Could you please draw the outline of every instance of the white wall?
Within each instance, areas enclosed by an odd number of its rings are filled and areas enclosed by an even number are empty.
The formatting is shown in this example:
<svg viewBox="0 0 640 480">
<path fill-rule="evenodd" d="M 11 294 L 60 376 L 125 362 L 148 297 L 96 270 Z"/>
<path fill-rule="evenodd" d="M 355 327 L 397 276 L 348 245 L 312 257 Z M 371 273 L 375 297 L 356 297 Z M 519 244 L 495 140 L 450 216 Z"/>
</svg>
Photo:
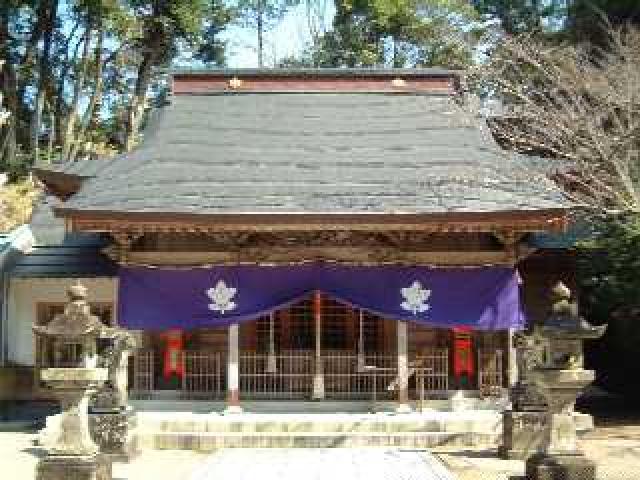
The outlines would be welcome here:
<svg viewBox="0 0 640 480">
<path fill-rule="evenodd" d="M 11 278 L 9 285 L 8 313 L 7 317 L 8 329 L 8 362 L 23 365 L 32 366 L 34 362 L 34 339 L 32 328 L 36 320 L 38 302 L 67 302 L 66 292 L 67 288 L 79 281 L 88 289 L 88 302 L 111 302 L 116 304 L 117 278 Z"/>
</svg>

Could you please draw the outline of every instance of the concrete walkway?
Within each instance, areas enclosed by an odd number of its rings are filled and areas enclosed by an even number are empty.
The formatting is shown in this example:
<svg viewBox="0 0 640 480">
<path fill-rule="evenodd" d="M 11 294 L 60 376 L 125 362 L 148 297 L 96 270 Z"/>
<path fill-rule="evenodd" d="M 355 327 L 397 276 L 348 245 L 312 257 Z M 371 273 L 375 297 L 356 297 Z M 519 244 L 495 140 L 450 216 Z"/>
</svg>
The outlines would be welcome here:
<svg viewBox="0 0 640 480">
<path fill-rule="evenodd" d="M 370 448 L 355 448 L 351 449 L 229 449 L 214 453 L 192 476 L 190 480 L 325 480 L 329 479 L 370 480 L 455 480 L 454 476 L 448 471 L 438 459 L 424 451 Z"/>
</svg>

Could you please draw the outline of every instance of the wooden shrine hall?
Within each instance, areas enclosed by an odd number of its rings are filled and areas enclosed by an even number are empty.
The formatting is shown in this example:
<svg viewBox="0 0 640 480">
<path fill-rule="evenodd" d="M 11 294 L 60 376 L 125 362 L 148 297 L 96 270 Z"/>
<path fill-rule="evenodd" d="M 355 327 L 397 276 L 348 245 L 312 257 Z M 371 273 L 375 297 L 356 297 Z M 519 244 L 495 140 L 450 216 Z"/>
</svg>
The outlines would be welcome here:
<svg viewBox="0 0 640 480">
<path fill-rule="evenodd" d="M 517 370 L 510 340 L 512 333 L 544 315 L 548 287 L 560 279 L 572 285 L 573 262 L 569 252 L 544 242 L 566 229 L 570 205 L 534 161 L 499 148 L 479 115 L 467 111 L 457 72 L 439 69 L 383 70 L 179 70 L 170 75 L 170 94 L 151 110 L 138 148 L 124 155 L 35 169 L 49 196 L 33 220 L 64 224 L 64 235 L 46 253 L 54 257 L 62 246 L 82 238 L 82 255 L 110 268 L 94 274 L 91 269 L 67 271 L 63 261 L 55 273 L 35 272 L 27 260 L 16 266 L 15 281 L 31 284 L 48 275 L 59 279 L 90 278 L 88 287 L 103 321 L 133 330 L 139 341 L 130 363 L 130 387 L 133 398 L 173 400 L 226 400 L 228 408 L 238 410 L 248 400 L 386 400 L 408 410 L 418 401 L 443 400 L 460 391 L 479 398 L 504 396 Z M 33 323 L 45 324 L 62 306 L 61 302 L 35 299 Z M 51 361 L 46 351 L 34 345 L 33 366 L 36 370 Z M 66 263 L 77 257 L 67 249 Z"/>
</svg>

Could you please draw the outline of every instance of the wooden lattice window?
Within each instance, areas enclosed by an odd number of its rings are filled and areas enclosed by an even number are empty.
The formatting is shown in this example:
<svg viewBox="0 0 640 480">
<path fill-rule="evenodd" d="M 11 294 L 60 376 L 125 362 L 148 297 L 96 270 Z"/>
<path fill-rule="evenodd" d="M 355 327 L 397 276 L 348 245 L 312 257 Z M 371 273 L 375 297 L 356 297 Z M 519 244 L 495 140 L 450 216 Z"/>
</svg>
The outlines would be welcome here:
<svg viewBox="0 0 640 480">
<path fill-rule="evenodd" d="M 274 324 L 274 343 L 276 352 L 283 348 L 287 350 L 313 350 L 315 346 L 315 329 L 314 304 L 312 299 L 306 299 L 284 310 L 275 313 Z M 322 301 L 321 346 L 322 350 L 356 350 L 358 345 L 360 332 L 360 323 L 359 312 L 345 304 L 323 295 Z M 365 352 L 376 352 L 381 350 L 384 343 L 384 336 L 383 319 L 371 313 L 363 312 L 363 340 Z M 269 315 L 255 321 L 255 327 L 251 329 L 247 328 L 247 332 L 254 340 L 249 342 L 257 352 L 267 353 L 269 348 L 270 322 Z"/>
<path fill-rule="evenodd" d="M 259 318 L 256 322 L 256 352 L 267 353 L 269 350 L 270 334 L 271 324 L 270 316 L 268 316 Z M 273 325 L 274 335 L 274 346 L 276 351 L 280 350 L 281 340 L 281 322 L 278 321 L 277 317 L 274 313 Z"/>
<path fill-rule="evenodd" d="M 378 316 L 367 312 L 363 312 L 363 320 L 362 331 L 364 351 L 371 353 L 382 351 L 381 345 L 381 341 L 383 333 L 383 327 L 382 323 L 384 320 Z M 359 318 L 355 319 L 359 322 Z"/>
<path fill-rule="evenodd" d="M 306 350 L 315 348 L 315 339 L 313 315 L 313 307 L 311 299 L 307 299 L 290 307 L 289 330 L 289 344 L 291 349 L 302 349 Z"/>
<path fill-rule="evenodd" d="M 350 320 L 347 306 L 335 300 L 324 297 L 322 300 L 322 319 L 321 332 L 322 336 L 321 343 L 323 349 L 332 350 L 342 350 L 353 347 L 353 339 L 349 337 L 347 322 Z"/>
</svg>

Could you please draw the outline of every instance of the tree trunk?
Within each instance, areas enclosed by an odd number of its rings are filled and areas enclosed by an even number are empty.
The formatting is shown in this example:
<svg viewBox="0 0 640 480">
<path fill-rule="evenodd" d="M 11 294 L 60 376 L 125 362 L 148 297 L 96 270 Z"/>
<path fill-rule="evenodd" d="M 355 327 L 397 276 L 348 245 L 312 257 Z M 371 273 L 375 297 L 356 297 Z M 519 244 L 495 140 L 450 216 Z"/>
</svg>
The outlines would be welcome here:
<svg viewBox="0 0 640 480">
<path fill-rule="evenodd" d="M 47 161 L 48 165 L 52 163 L 54 154 L 54 147 L 56 139 L 54 126 L 56 121 L 53 105 L 49 102 L 48 106 L 49 122 L 49 126 L 50 130 L 48 138 Z"/>
<path fill-rule="evenodd" d="M 74 61 L 70 62 L 69 52 L 71 49 L 71 43 L 81 23 L 76 22 L 66 40 L 64 49 L 65 53 L 65 57 L 55 87 L 55 103 L 54 107 L 55 125 L 52 127 L 55 131 L 55 137 L 60 144 L 64 141 L 64 129 L 66 124 L 67 110 L 65 100 L 65 90 L 66 82 L 69 71 L 69 65 L 75 62 L 81 41 L 81 38 L 72 49 L 73 53 L 72 57 Z"/>
<path fill-rule="evenodd" d="M 135 145 L 142 117 L 145 107 L 147 90 L 150 85 L 153 62 L 153 56 L 150 52 L 145 54 L 143 60 L 138 68 L 138 72 L 134 94 L 128 113 L 128 117 L 126 127 L 125 147 L 126 151 L 131 151 Z"/>
<path fill-rule="evenodd" d="M 79 149 L 86 140 L 87 132 L 96 113 L 96 109 L 100 107 L 101 101 L 103 80 L 102 76 L 103 68 L 102 55 L 104 36 L 104 31 L 102 25 L 98 29 L 97 40 L 95 50 L 95 64 L 94 89 L 85 112 L 81 125 L 81 130 L 77 136 L 77 140 L 74 145 L 69 159 L 75 159 L 78 153 Z"/>
<path fill-rule="evenodd" d="M 44 32 L 47 18 L 47 2 L 41 0 L 38 4 L 36 12 L 35 22 L 24 48 L 24 54 L 19 62 L 17 66 L 29 65 L 34 62 L 34 59 L 37 54 L 38 46 Z M 19 67 L 15 71 L 17 90 L 16 96 L 20 103 L 18 105 L 21 112 L 15 111 L 16 117 L 21 117 L 24 112 L 24 117 L 28 117 L 28 108 L 24 103 L 26 89 L 29 83 L 18 78 Z M 31 135 L 29 134 L 26 140 L 30 141 Z M 5 4 L 10 2 L 0 1 Z M 7 5 L 7 9 L 12 8 Z"/>
<path fill-rule="evenodd" d="M 57 16 L 58 0 L 50 0 L 42 3 L 45 5 L 43 13 L 46 17 L 44 24 L 44 42 L 40 60 L 38 80 L 38 91 L 35 102 L 31 122 L 31 152 L 33 156 L 33 163 L 37 163 L 40 157 L 39 146 L 39 138 L 42 127 L 42 120 L 48 83 L 51 75 L 50 68 L 50 61 L 52 38 Z"/>
<path fill-rule="evenodd" d="M 8 49 L 9 41 L 9 20 L 10 16 L 9 7 L 5 2 L 0 2 L 0 58 L 5 61 L 0 77 L 2 79 L 1 86 L 4 96 L 4 107 L 10 112 L 10 116 L 4 127 L 0 132 L 4 133 L 4 138 L 0 143 L 0 160 L 3 165 L 8 166 L 16 165 L 17 161 L 17 142 L 16 121 L 18 108 L 17 85 L 17 78 L 14 66 L 9 60 L 9 53 Z"/>
<path fill-rule="evenodd" d="M 74 134 L 77 117 L 80 97 L 86 78 L 89 64 L 91 36 L 93 26 L 89 22 L 85 32 L 82 58 L 80 67 L 76 75 L 73 98 L 69 109 L 69 113 L 63 138 L 62 155 L 63 162 L 68 160 L 74 140 Z"/>
<path fill-rule="evenodd" d="M 263 45 L 264 23 L 264 0 L 258 0 L 258 12 L 257 25 L 258 47 L 258 67 L 263 69 L 264 63 L 263 59 L 264 49 Z"/>
</svg>

